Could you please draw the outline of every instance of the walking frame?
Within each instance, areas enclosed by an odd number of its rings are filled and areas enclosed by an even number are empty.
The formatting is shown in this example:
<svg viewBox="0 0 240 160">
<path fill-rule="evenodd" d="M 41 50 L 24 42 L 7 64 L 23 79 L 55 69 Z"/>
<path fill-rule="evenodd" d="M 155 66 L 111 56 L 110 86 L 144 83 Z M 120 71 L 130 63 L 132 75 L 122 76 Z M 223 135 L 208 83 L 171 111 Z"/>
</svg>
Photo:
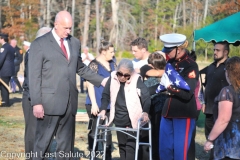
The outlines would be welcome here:
<svg viewBox="0 0 240 160">
<path fill-rule="evenodd" d="M 105 115 L 105 124 L 103 125 L 99 125 L 99 122 L 101 118 L 101 116 L 98 116 L 97 121 L 96 129 L 94 137 L 93 150 L 93 155 L 91 152 L 91 160 L 95 160 L 94 159 L 96 155 L 94 154 L 97 143 L 98 142 L 103 142 L 103 154 L 102 156 L 103 160 L 105 160 L 106 147 L 107 137 L 107 132 L 110 131 L 116 131 L 121 132 L 130 136 L 134 138 L 136 141 L 135 156 L 135 160 L 139 159 L 138 158 L 138 155 L 139 145 L 144 145 L 149 147 L 149 160 L 152 160 L 152 139 L 151 128 L 151 124 L 150 119 L 147 124 L 148 125 L 143 125 L 147 127 L 142 127 L 141 124 L 141 119 L 138 120 L 138 125 L 137 129 L 129 128 L 112 127 L 108 127 L 106 126 L 108 123 L 108 119 Z M 142 130 L 148 130 L 149 136 L 149 141 L 148 143 L 144 142 L 139 142 L 140 131 Z M 127 131 L 132 131 L 137 133 L 136 136 L 127 133 Z M 103 136 L 98 136 L 101 135 L 104 134 Z M 103 139 L 100 138 L 103 137 Z"/>
</svg>

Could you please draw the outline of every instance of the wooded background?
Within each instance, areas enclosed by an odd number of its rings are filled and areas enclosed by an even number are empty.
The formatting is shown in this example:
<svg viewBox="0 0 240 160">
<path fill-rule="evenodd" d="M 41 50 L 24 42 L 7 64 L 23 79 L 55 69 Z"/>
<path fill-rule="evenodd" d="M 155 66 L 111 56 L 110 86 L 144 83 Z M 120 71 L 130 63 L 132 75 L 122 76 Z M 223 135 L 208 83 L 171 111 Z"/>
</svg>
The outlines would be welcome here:
<svg viewBox="0 0 240 160">
<path fill-rule="evenodd" d="M 162 44 L 159 39 L 159 35 L 175 32 L 185 34 L 190 42 L 189 49 L 192 49 L 193 36 L 193 31 L 219 20 L 239 11 L 240 7 L 240 0 L 0 0 L 0 28 L 1 32 L 8 33 L 10 37 L 19 40 L 24 40 L 33 41 L 39 28 L 45 26 L 53 27 L 55 14 L 61 10 L 67 10 L 73 15 L 74 24 L 71 34 L 80 39 L 83 46 L 91 47 L 91 51 L 96 53 L 101 37 L 113 43 L 117 51 L 118 56 L 123 57 L 131 58 L 130 49 L 130 42 L 138 37 L 143 37 L 149 41 L 149 52 L 162 49 Z M 205 51 L 208 51 L 208 57 L 212 56 L 213 51 L 212 48 L 213 45 L 200 40 L 196 44 L 196 52 L 200 57 L 204 55 Z M 232 47 L 231 51 L 231 55 L 240 55 L 239 47 Z"/>
</svg>

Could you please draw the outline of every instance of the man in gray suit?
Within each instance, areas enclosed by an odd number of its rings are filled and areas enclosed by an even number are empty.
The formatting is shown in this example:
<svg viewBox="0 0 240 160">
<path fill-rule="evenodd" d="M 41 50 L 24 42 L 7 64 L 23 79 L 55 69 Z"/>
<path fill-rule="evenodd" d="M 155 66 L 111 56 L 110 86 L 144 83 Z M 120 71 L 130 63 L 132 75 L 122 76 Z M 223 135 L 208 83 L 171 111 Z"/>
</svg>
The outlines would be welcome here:
<svg viewBox="0 0 240 160">
<path fill-rule="evenodd" d="M 75 120 L 78 104 L 78 91 L 76 85 L 76 73 L 96 86 L 103 84 L 107 81 L 92 71 L 82 63 L 80 52 L 80 41 L 70 35 L 73 22 L 70 13 L 66 11 L 61 11 L 55 16 L 54 28 L 48 33 L 34 40 L 31 45 L 29 57 L 29 86 L 31 101 L 34 116 L 37 117 L 37 125 L 35 139 L 33 159 L 42 159 L 47 158 L 49 155 L 57 157 L 54 159 L 63 159 L 65 160 L 74 158 Z M 48 154 L 50 144 L 54 137 L 57 143 L 56 152 Z"/>
</svg>

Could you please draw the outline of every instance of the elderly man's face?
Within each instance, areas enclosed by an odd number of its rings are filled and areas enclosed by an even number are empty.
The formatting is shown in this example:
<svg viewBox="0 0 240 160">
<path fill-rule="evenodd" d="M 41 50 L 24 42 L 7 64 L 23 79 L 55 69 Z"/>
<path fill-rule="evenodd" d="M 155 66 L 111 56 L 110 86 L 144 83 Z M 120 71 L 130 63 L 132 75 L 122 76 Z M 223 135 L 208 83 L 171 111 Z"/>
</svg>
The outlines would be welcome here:
<svg viewBox="0 0 240 160">
<path fill-rule="evenodd" d="M 57 34 L 60 38 L 64 38 L 68 37 L 69 33 L 70 34 L 72 27 L 72 20 L 70 19 L 65 18 L 65 19 L 60 20 L 56 22 L 55 23 L 55 29 Z"/>
</svg>

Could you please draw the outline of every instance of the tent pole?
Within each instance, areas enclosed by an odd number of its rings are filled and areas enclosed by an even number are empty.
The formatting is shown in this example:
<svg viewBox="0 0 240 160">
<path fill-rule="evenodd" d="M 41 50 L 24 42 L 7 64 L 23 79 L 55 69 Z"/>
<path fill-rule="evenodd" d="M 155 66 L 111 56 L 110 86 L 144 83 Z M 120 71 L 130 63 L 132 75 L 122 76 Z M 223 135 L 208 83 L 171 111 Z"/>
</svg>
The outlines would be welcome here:
<svg viewBox="0 0 240 160">
<path fill-rule="evenodd" d="M 193 51 L 195 51 L 195 41 L 193 41 L 193 45 L 192 48 L 193 46 Z"/>
</svg>

